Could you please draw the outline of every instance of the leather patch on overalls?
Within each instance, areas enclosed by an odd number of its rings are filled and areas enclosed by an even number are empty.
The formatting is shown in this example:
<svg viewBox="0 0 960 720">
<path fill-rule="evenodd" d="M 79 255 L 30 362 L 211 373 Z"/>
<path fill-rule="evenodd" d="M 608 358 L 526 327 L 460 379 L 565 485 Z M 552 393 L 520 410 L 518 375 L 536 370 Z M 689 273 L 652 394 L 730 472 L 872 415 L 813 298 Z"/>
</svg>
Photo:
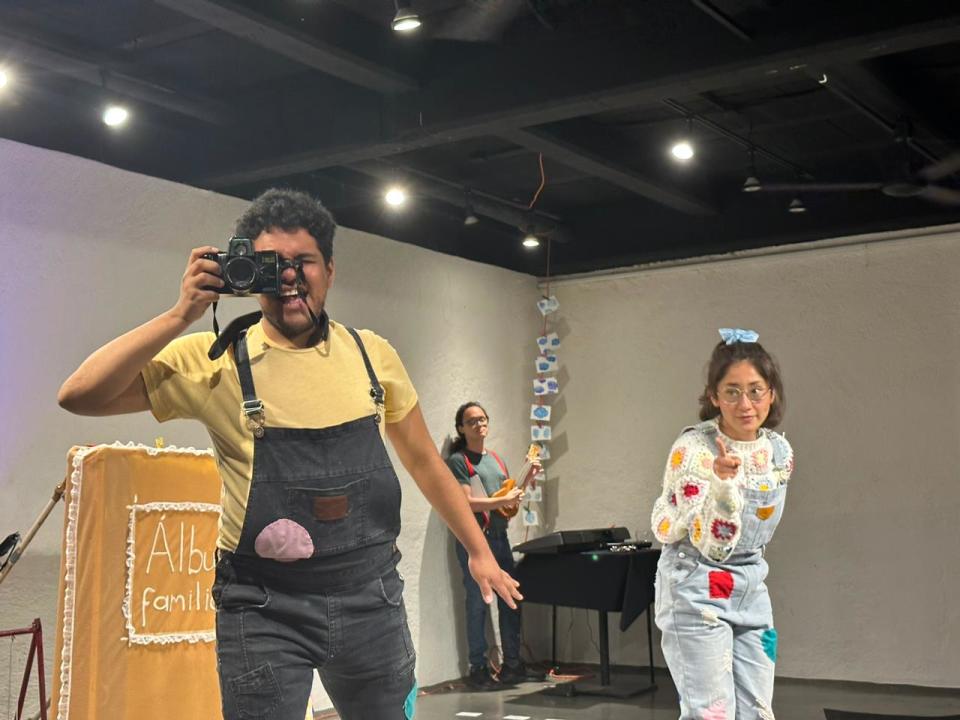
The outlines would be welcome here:
<svg viewBox="0 0 960 720">
<path fill-rule="evenodd" d="M 765 521 L 771 517 L 774 513 L 776 506 L 769 506 L 757 508 L 756 512 L 756 516 L 760 519 Z"/>
<path fill-rule="evenodd" d="M 339 496 L 325 497 L 315 497 L 313 500 L 313 514 L 315 518 L 321 521 L 330 521 L 342 519 L 349 515 L 348 497 L 344 495 Z"/>
</svg>

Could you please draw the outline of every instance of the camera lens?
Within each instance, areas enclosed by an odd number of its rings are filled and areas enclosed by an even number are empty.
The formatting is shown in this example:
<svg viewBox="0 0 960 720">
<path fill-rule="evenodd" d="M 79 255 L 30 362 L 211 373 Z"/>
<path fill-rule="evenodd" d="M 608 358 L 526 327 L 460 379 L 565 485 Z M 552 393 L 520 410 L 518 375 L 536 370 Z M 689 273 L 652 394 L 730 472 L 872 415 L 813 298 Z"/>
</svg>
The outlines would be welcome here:
<svg viewBox="0 0 960 720">
<path fill-rule="evenodd" d="M 254 285 L 257 275 L 257 267 L 255 262 L 249 257 L 233 257 L 226 264 L 224 270 L 224 274 L 227 284 L 236 292 L 241 293 L 247 291 Z"/>
</svg>

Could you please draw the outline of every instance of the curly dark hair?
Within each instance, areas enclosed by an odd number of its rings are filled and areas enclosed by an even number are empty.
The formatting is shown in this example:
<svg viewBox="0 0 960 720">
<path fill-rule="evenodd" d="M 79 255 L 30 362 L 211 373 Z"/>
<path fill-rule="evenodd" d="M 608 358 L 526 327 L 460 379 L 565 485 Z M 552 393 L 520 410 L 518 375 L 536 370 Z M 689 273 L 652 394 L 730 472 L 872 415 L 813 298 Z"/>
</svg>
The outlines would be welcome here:
<svg viewBox="0 0 960 720">
<path fill-rule="evenodd" d="M 716 397 L 719 384 L 731 366 L 740 361 L 748 361 L 775 392 L 768 415 L 762 427 L 775 428 L 782 420 L 785 408 L 785 396 L 779 367 L 775 359 L 757 342 L 750 343 L 738 342 L 728 345 L 722 340 L 713 350 L 707 369 L 707 381 L 703 392 L 699 399 L 700 407 L 699 414 L 700 420 L 708 420 L 718 416 L 721 410 L 713 404 L 712 399 Z"/>
<path fill-rule="evenodd" d="M 333 258 L 333 240 L 336 224 L 331 212 L 316 199 L 304 192 L 288 189 L 271 188 L 259 195 L 237 221 L 235 232 L 236 236 L 255 240 L 262 232 L 277 228 L 287 231 L 305 230 L 314 238 L 327 264 Z"/>
<path fill-rule="evenodd" d="M 466 446 L 466 439 L 460 429 L 463 425 L 463 417 L 466 410 L 472 407 L 479 407 L 489 419 L 489 415 L 485 409 L 477 401 L 469 401 L 460 406 L 456 412 L 455 419 L 455 428 L 457 435 L 450 448 L 450 454 L 462 451 Z"/>
</svg>

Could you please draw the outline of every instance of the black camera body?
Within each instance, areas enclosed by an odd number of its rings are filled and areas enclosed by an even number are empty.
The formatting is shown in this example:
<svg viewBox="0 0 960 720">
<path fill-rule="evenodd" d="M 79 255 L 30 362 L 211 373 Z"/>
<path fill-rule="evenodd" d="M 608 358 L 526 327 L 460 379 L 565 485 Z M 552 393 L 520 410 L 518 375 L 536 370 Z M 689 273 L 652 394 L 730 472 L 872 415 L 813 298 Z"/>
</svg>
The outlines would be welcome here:
<svg viewBox="0 0 960 720">
<path fill-rule="evenodd" d="M 279 255 L 274 251 L 254 251 L 252 239 L 233 237 L 229 241 L 227 252 L 207 253 L 202 257 L 218 262 L 224 284 L 221 288 L 211 288 L 222 294 L 244 295 L 253 294 L 266 294 L 279 295 L 281 287 L 281 273 Z"/>
</svg>

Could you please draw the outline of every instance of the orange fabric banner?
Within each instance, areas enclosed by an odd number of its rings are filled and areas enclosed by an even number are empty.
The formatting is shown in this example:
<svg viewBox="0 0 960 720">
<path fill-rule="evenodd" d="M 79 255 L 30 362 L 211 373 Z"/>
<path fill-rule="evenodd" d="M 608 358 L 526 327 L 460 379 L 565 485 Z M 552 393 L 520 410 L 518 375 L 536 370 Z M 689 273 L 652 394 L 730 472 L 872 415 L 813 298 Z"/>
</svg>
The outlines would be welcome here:
<svg viewBox="0 0 960 720">
<path fill-rule="evenodd" d="M 213 581 L 219 512 L 220 482 L 212 452 L 172 448 L 161 449 L 119 444 L 72 448 L 69 454 L 58 620 L 55 647 L 51 715 L 61 720 L 100 718 L 221 718 L 215 647 L 215 611 L 210 591 Z"/>
</svg>

